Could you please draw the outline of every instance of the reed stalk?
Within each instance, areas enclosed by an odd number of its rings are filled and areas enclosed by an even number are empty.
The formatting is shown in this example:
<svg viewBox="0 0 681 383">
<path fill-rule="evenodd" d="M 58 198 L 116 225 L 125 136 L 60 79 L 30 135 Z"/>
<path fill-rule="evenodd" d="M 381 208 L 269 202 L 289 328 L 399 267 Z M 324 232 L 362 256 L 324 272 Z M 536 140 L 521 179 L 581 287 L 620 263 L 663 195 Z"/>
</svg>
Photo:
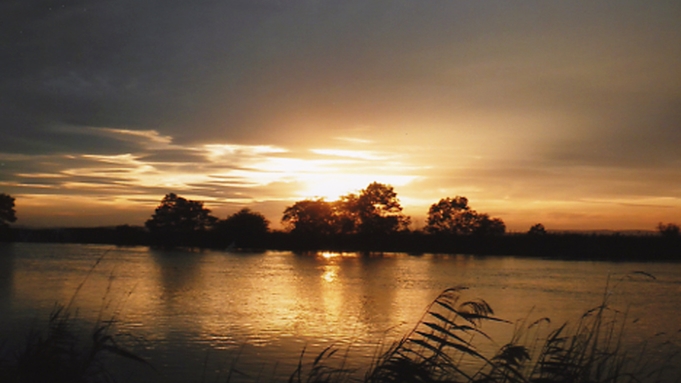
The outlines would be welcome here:
<svg viewBox="0 0 681 383">
<path fill-rule="evenodd" d="M 108 307 L 107 298 L 113 278 L 109 278 L 109 283 L 98 318 L 94 323 L 91 331 L 83 331 L 82 323 L 73 312 L 78 312 L 73 308 L 78 294 L 106 254 L 97 259 L 75 291 L 66 305 L 56 304 L 50 314 L 44 331 L 35 327 L 29 331 L 22 348 L 13 352 L 0 352 L 0 382 L 27 383 L 102 383 L 115 382 L 115 377 L 107 367 L 109 356 L 119 357 L 137 362 L 154 369 L 147 361 L 124 348 L 117 342 L 114 329 L 116 322 L 115 314 L 110 320 L 103 320 L 103 310 Z M 82 336 L 89 333 L 89 337 Z"/>
</svg>

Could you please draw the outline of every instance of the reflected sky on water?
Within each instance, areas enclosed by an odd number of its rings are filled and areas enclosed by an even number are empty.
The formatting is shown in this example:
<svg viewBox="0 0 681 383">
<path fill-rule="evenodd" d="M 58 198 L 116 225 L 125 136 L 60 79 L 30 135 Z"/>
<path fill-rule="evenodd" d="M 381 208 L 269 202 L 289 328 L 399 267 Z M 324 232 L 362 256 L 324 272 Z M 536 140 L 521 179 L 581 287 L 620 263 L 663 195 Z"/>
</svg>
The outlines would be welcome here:
<svg viewBox="0 0 681 383">
<path fill-rule="evenodd" d="M 142 247 L 120 248 L 111 246 L 32 244 L 20 243 L 0 246 L 0 321 L 3 337 L 16 339 L 30 327 L 43 322 L 56 303 L 71 304 L 79 319 L 86 322 L 114 317 L 130 348 L 151 361 L 163 374 L 159 377 L 147 371 L 132 371 L 132 381 L 178 382 L 199 377 L 198 372 L 223 376 L 233 363 L 253 377 L 268 381 L 274 377 L 285 379 L 294 370 L 303 347 L 310 356 L 331 345 L 348 351 L 347 365 L 358 368 L 366 367 L 379 349 L 402 337 L 421 318 L 427 305 L 446 287 L 469 286 L 463 298 L 482 298 L 492 306 L 497 316 L 512 321 L 527 317 L 550 317 L 554 325 L 577 321 L 584 311 L 600 303 L 610 274 L 610 302 L 623 311 L 628 310 L 628 320 L 637 326 L 627 340 L 632 343 L 645 340 L 659 331 L 676 332 L 680 328 L 681 264 L 554 261 L 512 257 L 476 257 L 460 255 L 432 255 L 332 253 L 328 252 L 298 254 L 289 252 L 233 253 L 214 251 L 160 251 Z M 491 352 L 510 339 L 514 325 L 500 324 L 483 328 L 496 342 L 479 344 L 481 350 Z M 632 271 L 643 271 L 657 277 L 653 279 Z"/>
</svg>

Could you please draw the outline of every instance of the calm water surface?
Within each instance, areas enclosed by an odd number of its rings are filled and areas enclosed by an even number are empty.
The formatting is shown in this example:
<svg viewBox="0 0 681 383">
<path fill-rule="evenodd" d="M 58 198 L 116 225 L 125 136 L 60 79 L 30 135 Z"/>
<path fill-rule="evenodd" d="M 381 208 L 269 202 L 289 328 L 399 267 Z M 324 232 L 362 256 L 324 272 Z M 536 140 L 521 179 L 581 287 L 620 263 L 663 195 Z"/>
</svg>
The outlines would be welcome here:
<svg viewBox="0 0 681 383">
<path fill-rule="evenodd" d="M 629 311 L 631 330 L 626 342 L 641 342 L 661 331 L 676 333 L 681 327 L 681 263 L 620 263 L 541 260 L 518 257 L 476 257 L 470 256 L 385 254 L 381 256 L 330 253 L 300 254 L 280 252 L 251 253 L 160 251 L 144 247 L 120 248 L 111 246 L 36 244 L 0 245 L 0 332 L 3 338 L 18 343 L 30 327 L 40 327 L 57 302 L 66 304 L 72 300 L 79 321 L 87 322 L 115 317 L 125 345 L 152 362 L 161 374 L 123 362 L 115 366 L 122 381 L 147 382 L 224 381 L 232 365 L 248 376 L 234 375 L 230 381 L 258 381 L 285 380 L 294 369 L 304 347 L 311 358 L 331 344 L 347 353 L 347 365 L 363 371 L 378 350 L 403 336 L 418 321 L 427 305 L 445 288 L 462 285 L 470 288 L 465 297 L 485 299 L 500 317 L 513 321 L 526 317 L 550 317 L 553 325 L 576 322 L 585 310 L 600 304 L 609 275 L 612 288 L 609 300 L 618 308 Z M 514 325 L 497 325 L 484 328 L 498 344 L 479 345 L 490 352 L 510 339 Z M 653 274 L 656 279 L 630 274 L 635 270 Z"/>
</svg>

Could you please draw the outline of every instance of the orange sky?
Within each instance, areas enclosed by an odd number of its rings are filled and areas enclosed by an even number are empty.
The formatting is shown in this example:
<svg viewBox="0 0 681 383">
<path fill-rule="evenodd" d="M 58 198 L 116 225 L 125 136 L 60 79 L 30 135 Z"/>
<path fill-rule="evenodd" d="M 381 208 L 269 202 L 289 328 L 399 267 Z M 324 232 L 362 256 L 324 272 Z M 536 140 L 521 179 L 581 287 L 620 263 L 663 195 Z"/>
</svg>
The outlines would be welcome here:
<svg viewBox="0 0 681 383">
<path fill-rule="evenodd" d="M 500 1 L 459 2 L 318 1 L 208 2 L 193 6 L 181 1 L 134 3 L 90 2 L 86 7 L 66 6 L 52 7 L 29 1 L 9 1 L 0 9 L 11 47 L 0 58 L 9 65 L 0 82 L 0 121 L 4 135 L 0 148 L 0 191 L 15 196 L 19 226 L 75 226 L 143 224 L 166 192 L 202 201 L 221 219 L 245 206 L 264 213 L 277 229 L 284 208 L 297 200 L 354 193 L 374 181 L 392 184 L 416 227 L 421 226 L 428 207 L 443 197 L 466 196 L 474 209 L 503 219 L 511 231 L 524 231 L 539 221 L 552 230 L 634 229 L 653 230 L 658 222 L 681 222 L 681 21 L 681 5 L 671 1 L 563 4 L 532 1 L 513 5 Z"/>
</svg>

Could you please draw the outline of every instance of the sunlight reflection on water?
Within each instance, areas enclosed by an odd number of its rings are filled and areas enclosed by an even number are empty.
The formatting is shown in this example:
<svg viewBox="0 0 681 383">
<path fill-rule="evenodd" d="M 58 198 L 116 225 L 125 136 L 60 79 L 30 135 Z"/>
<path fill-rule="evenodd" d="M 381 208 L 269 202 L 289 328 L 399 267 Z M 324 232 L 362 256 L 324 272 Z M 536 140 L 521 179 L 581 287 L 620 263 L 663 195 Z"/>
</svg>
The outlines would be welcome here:
<svg viewBox="0 0 681 383">
<path fill-rule="evenodd" d="M 681 266 L 677 264 L 655 264 L 553 261 L 507 257 L 475 257 L 459 255 L 434 255 L 412 256 L 404 254 L 365 255 L 327 252 L 307 254 L 284 252 L 247 253 L 160 251 L 140 247 L 126 248 L 86 245 L 15 244 L 0 248 L 0 328 L 6 338 L 22 334 L 48 315 L 56 302 L 69 303 L 81 283 L 86 280 L 73 302 L 80 318 L 91 321 L 101 315 L 117 317 L 119 331 L 130 334 L 129 345 L 163 372 L 162 378 L 135 370 L 136 381 L 180 382 L 197 379 L 198 371 L 223 376 L 233 363 L 252 378 L 254 373 L 269 382 L 271 376 L 283 380 L 294 370 L 303 349 L 310 358 L 331 344 L 344 351 L 349 347 L 347 364 L 358 369 L 368 366 L 378 349 L 400 338 L 418 321 L 427 305 L 444 289 L 461 284 L 472 288 L 464 294 L 469 298 L 484 298 L 500 317 L 514 321 L 530 314 L 535 318 L 550 317 L 553 324 L 577 320 L 585 310 L 599 304 L 608 275 L 612 274 L 613 284 L 623 280 L 612 294 L 613 303 L 630 309 L 629 317 L 638 323 L 630 342 L 641 341 L 661 330 L 678 331 Z M 496 343 L 481 345 L 482 351 L 493 351 L 510 338 L 513 325 L 498 325 L 484 328 Z M 628 280 L 624 277 L 636 269 L 656 275 L 657 280 L 642 278 Z M 99 256 L 102 262 L 92 268 Z"/>
</svg>

